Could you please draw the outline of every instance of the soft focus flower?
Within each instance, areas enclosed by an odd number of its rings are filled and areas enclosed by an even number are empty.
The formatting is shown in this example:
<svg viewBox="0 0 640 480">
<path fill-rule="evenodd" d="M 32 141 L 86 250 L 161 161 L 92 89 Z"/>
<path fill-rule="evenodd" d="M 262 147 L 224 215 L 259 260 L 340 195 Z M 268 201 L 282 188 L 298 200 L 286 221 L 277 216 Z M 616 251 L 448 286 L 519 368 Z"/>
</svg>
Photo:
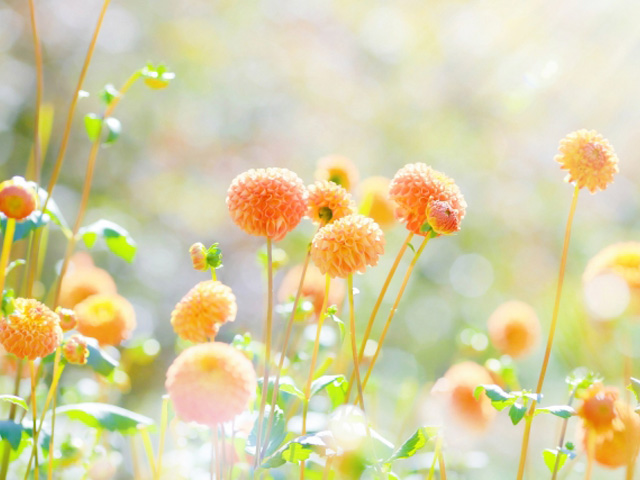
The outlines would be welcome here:
<svg viewBox="0 0 640 480">
<path fill-rule="evenodd" d="M 268 168 L 266 169 L 252 169 L 237 176 L 230 185 L 226 201 L 232 220 L 242 229 L 249 234 L 268 237 L 275 241 L 281 240 L 287 233 L 295 228 L 307 211 L 307 192 L 301 179 L 294 173 L 287 169 L 281 168 Z"/>
<path fill-rule="evenodd" d="M 621 242 L 606 247 L 593 257 L 588 263 L 583 276 L 583 281 L 586 282 L 600 275 L 608 273 L 612 273 L 621 277 L 636 294 L 640 293 L 640 242 Z"/>
<path fill-rule="evenodd" d="M 0 211 L 9 218 L 12 218 L 19 221 L 24 219 L 32 213 L 36 209 L 38 200 L 36 192 L 27 182 L 23 177 L 16 176 L 11 179 L 3 181 L 0 185 Z"/>
<path fill-rule="evenodd" d="M 193 244 L 190 248 L 189 251 L 194 269 L 200 271 L 207 271 L 208 267 L 206 255 L 206 248 L 202 243 L 198 242 Z"/>
<path fill-rule="evenodd" d="M 441 235 L 449 235 L 459 231 L 461 222 L 460 211 L 453 209 L 449 203 L 445 201 L 433 201 L 428 204 L 426 211 L 426 221 L 435 233 Z"/>
<path fill-rule="evenodd" d="M 608 432 L 613 428 L 613 424 L 616 417 L 615 403 L 618 399 L 618 393 L 617 389 L 610 387 L 605 387 L 600 383 L 593 383 L 582 396 L 583 402 L 576 413 L 583 419 L 585 428 L 591 429 L 599 433 Z"/>
<path fill-rule="evenodd" d="M 332 277 L 339 277 L 344 278 L 357 271 L 363 273 L 367 266 L 373 266 L 377 264 L 379 256 L 384 252 L 385 239 L 382 231 L 372 219 L 358 214 L 354 214 L 345 217 L 320 229 L 313 238 L 311 249 L 311 258 L 322 274 L 328 274 Z"/>
<path fill-rule="evenodd" d="M 102 294 L 116 294 L 117 290 L 116 285 L 112 277 L 106 270 L 96 267 L 88 254 L 81 252 L 72 257 L 68 270 L 62 279 L 60 290 L 59 305 L 65 308 L 73 308 L 79 303 L 91 295 Z"/>
<path fill-rule="evenodd" d="M 442 173 L 435 170 L 423 163 L 407 164 L 398 171 L 392 180 L 389 189 L 389 196 L 398 206 L 395 213 L 399 221 L 406 222 L 407 229 L 416 234 L 426 236 L 429 232 L 423 231 L 421 227 L 427 223 L 427 211 L 431 203 L 436 201 L 447 202 L 450 210 L 448 217 L 453 216 L 457 221 L 457 228 L 464 217 L 467 205 L 458 187 L 453 180 Z M 441 215 L 438 216 L 441 224 Z"/>
<path fill-rule="evenodd" d="M 236 299 L 231 288 L 218 281 L 209 280 L 198 283 L 186 294 L 175 307 L 171 315 L 171 323 L 175 331 L 181 338 L 195 342 L 206 342 L 214 338 L 223 323 L 235 320 L 237 310 Z"/>
<path fill-rule="evenodd" d="M 450 412 L 452 419 L 475 430 L 484 430 L 495 416 L 496 412 L 487 396 L 482 394 L 477 400 L 474 395 L 474 390 L 478 385 L 495 383 L 487 369 L 476 363 L 470 361 L 466 361 L 451 366 L 443 376 L 434 385 L 432 393 L 441 396 Z"/>
<path fill-rule="evenodd" d="M 81 335 L 76 334 L 71 336 L 64 342 L 62 350 L 64 357 L 69 363 L 83 365 L 87 363 L 90 352 L 88 348 L 86 339 Z"/>
<path fill-rule="evenodd" d="M 312 221 L 321 225 L 325 225 L 348 215 L 355 213 L 355 204 L 351 198 L 351 195 L 341 186 L 329 181 L 318 181 L 308 187 L 308 210 L 307 214 Z"/>
<path fill-rule="evenodd" d="M 390 179 L 380 176 L 374 176 L 363 180 L 359 185 L 359 190 L 361 199 L 359 213 L 371 217 L 384 231 L 396 224 L 396 219 L 394 213 L 397 207 L 393 201 L 389 198 L 389 189 Z"/>
<path fill-rule="evenodd" d="M 315 174 L 316 180 L 325 180 L 330 181 L 339 185 L 349 192 L 352 192 L 356 185 L 359 177 L 357 168 L 349 158 L 339 155 L 331 155 L 322 158 L 318 161 L 318 165 Z"/>
<path fill-rule="evenodd" d="M 488 330 L 490 339 L 493 344 L 501 353 L 509 355 L 514 358 L 522 357 L 531 351 L 538 343 L 540 336 L 540 322 L 535 312 L 532 307 L 524 302 L 513 300 L 502 304 L 492 313 L 488 321 Z"/>
<path fill-rule="evenodd" d="M 255 370 L 252 364 L 240 351 L 229 345 L 217 341 L 193 346 L 183 351 L 175 360 L 168 370 L 165 385 L 178 416 L 185 421 L 194 421 L 211 427 L 230 420 L 245 410 L 249 401 L 254 397 L 257 385 Z"/>
<path fill-rule="evenodd" d="M 64 332 L 71 330 L 75 328 L 77 323 L 75 311 L 74 310 L 65 308 L 59 306 L 55 308 L 55 313 L 59 316 L 59 320 L 60 326 Z"/>
<path fill-rule="evenodd" d="M 614 175 L 619 172 L 618 159 L 613 148 L 608 141 L 595 131 L 581 130 L 571 133 L 561 140 L 558 153 L 554 159 L 561 164 L 561 168 L 568 171 L 566 181 L 575 183 L 578 188 L 586 187 L 592 194 L 599 190 L 604 190 L 613 180 Z"/>
<path fill-rule="evenodd" d="M 84 335 L 96 339 L 102 345 L 111 345 L 116 346 L 129 337 L 136 325 L 135 311 L 129 301 L 117 294 L 99 294 L 90 296 L 75 306 L 77 322 L 77 330 Z"/>
<path fill-rule="evenodd" d="M 315 265 L 309 264 L 305 276 L 304 282 L 301 293 L 301 297 L 309 299 L 313 304 L 316 316 L 320 315 L 324 297 L 325 287 L 326 281 L 325 277 Z M 303 265 L 296 265 L 287 272 L 282 282 L 278 294 L 279 302 L 285 302 L 291 298 L 295 298 L 299 286 L 302 273 Z M 345 287 L 343 279 L 335 279 L 330 285 L 327 306 L 335 305 L 340 307 L 344 299 L 345 293 Z"/>
<path fill-rule="evenodd" d="M 59 346 L 62 340 L 62 330 L 59 324 L 59 318 L 53 311 L 37 300 L 22 298 L 16 298 L 14 302 L 14 311 L 6 317 L 0 318 L 0 342 L 7 352 L 15 355 L 20 358 L 25 358 L 32 360 L 49 355 Z"/>
</svg>

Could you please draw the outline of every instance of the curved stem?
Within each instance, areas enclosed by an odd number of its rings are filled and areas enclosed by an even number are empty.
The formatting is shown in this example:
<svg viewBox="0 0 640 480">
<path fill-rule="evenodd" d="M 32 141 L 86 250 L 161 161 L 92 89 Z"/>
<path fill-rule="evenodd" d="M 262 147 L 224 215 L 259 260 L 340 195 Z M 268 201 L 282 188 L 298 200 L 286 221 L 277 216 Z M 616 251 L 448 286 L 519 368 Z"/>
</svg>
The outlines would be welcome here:
<svg viewBox="0 0 640 480">
<path fill-rule="evenodd" d="M 419 248 L 415 253 L 413 259 L 408 267 L 399 291 L 391 309 L 377 345 L 376 350 L 367 371 L 362 384 L 362 388 L 364 389 L 372 372 L 389 328 L 392 320 L 396 312 L 403 294 L 413 270 L 420 256 L 428 243 L 431 236 L 427 234 L 424 239 Z"/>
<path fill-rule="evenodd" d="M 353 288 L 353 275 L 349 274 L 347 278 L 347 283 L 349 307 L 351 341 L 351 343 L 355 375 L 357 387 L 358 400 L 364 413 L 363 387 L 360 376 L 358 356 L 356 344 L 356 339 L 355 316 Z"/>
<path fill-rule="evenodd" d="M 153 449 L 151 441 L 148 430 L 145 428 L 141 428 L 139 429 L 141 436 L 145 453 L 147 457 L 147 460 L 150 466 L 152 477 L 156 477 L 155 464 L 153 454 Z"/>
<path fill-rule="evenodd" d="M 35 9 L 34 0 L 29 0 L 29 6 L 35 57 L 36 79 L 36 99 L 34 125 L 34 145 L 33 149 L 34 171 L 33 170 L 35 183 L 40 183 L 41 155 L 40 140 L 39 135 L 40 113 L 42 101 L 43 87 L 43 66 L 41 46 L 39 38 L 35 14 Z"/>
<path fill-rule="evenodd" d="M 6 226 L 4 234 L 2 249 L 0 256 L 0 296 L 4 297 L 4 288 L 6 276 L 6 269 L 8 264 L 15 231 L 16 221 L 14 218 L 7 218 Z"/>
<path fill-rule="evenodd" d="M 577 203 L 579 191 L 579 187 L 575 186 L 572 201 L 566 226 L 562 255 L 560 265 L 554 306 L 548 339 L 541 369 L 535 393 L 540 394 L 544 381 L 552 347 L 558 316 L 564 278 L 572 225 Z M 537 401 L 533 400 L 525 419 L 525 426 L 521 449 L 517 480 L 522 480 L 526 462 L 532 420 Z"/>
<path fill-rule="evenodd" d="M 559 469 L 560 463 L 560 450 L 564 445 L 564 441 L 566 434 L 568 423 L 568 418 L 564 418 L 562 421 L 562 427 L 560 436 L 558 444 L 558 449 L 556 455 L 553 472 L 552 473 L 552 480 L 556 480 Z M 572 404 L 577 388 L 576 386 L 572 391 L 568 400 L 567 405 L 570 407 Z"/>
</svg>

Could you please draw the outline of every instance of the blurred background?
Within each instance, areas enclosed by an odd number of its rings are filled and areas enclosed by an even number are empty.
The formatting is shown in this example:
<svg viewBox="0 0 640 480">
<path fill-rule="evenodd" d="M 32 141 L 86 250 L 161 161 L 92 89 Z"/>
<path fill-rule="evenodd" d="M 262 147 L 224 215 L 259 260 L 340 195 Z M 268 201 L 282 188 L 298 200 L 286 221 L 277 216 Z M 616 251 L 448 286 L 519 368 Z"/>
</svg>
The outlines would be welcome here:
<svg viewBox="0 0 640 480">
<path fill-rule="evenodd" d="M 389 333 L 372 390 L 379 392 L 373 411 L 381 430 L 408 433 L 430 419 L 428 391 L 451 364 L 467 358 L 481 363 L 494 354 L 485 337 L 487 317 L 502 302 L 515 298 L 532 304 L 541 320 L 544 342 L 550 318 L 564 231 L 572 191 L 554 158 L 560 138 L 579 128 L 596 129 L 611 141 L 620 159 L 620 173 L 608 190 L 593 195 L 583 191 L 578 202 L 558 334 L 545 391 L 547 405 L 567 402 L 563 376 L 581 364 L 605 375 L 608 382 L 621 387 L 621 357 L 615 332 L 591 342 L 598 314 L 585 306 L 581 276 L 590 257 L 613 242 L 638 240 L 640 164 L 637 146 L 640 127 L 640 30 L 638 1 L 580 0 L 514 2 L 505 0 L 289 1 L 282 0 L 112 2 L 83 88 L 92 95 L 80 101 L 62 174 L 53 196 L 70 222 L 75 218 L 90 144 L 84 132 L 82 116 L 102 109 L 96 94 L 109 82 L 117 87 L 146 62 L 165 62 L 177 77 L 167 89 L 156 91 L 137 84 L 114 112 L 124 129 L 117 143 L 101 151 L 86 223 L 106 217 L 126 228 L 138 243 L 138 254 L 131 265 L 96 246 L 94 262 L 114 275 L 118 290 L 135 305 L 139 325 L 132 340 L 154 336 L 163 348 L 158 359 L 137 377 L 123 403 L 151 415 L 158 412 L 166 368 L 175 356 L 175 336 L 168 321 L 174 304 L 197 282 L 207 277 L 192 269 L 187 249 L 193 242 L 220 243 L 225 259 L 219 278 L 234 289 L 239 305 L 238 320 L 219 334 L 225 342 L 248 329 L 260 339 L 266 287 L 257 254 L 264 242 L 245 234 L 230 221 L 224 201 L 231 179 L 249 168 L 273 166 L 292 168 L 306 183 L 312 183 L 318 158 L 331 154 L 345 155 L 357 165 L 361 179 L 375 175 L 390 177 L 406 163 L 423 162 L 455 178 L 467 200 L 468 210 L 459 235 L 434 240 L 423 254 Z M 0 171 L 2 178 L 23 173 L 32 143 L 35 73 L 27 3 L 19 0 L 0 0 Z M 55 122 L 43 173 L 47 181 L 58 149 L 70 99 L 102 3 L 96 0 L 39 0 L 37 6 L 45 60 L 45 101 L 53 105 Z M 503 412 L 486 433 L 465 437 L 458 447 L 475 466 L 467 478 L 507 478 L 517 465 L 518 449 L 521 433 Z M 363 325 L 384 278 L 407 232 L 400 224 L 386 232 L 388 249 L 379 266 L 356 278 Z M 555 444 L 556 421 L 535 422 L 531 458 L 534 471 L 545 468 L 538 452 Z M 292 265 L 301 261 L 314 229 L 308 220 L 277 246 L 287 251 Z M 534 388 L 544 349 L 541 343 L 533 354 L 517 362 L 523 387 Z M 53 232 L 43 278 L 52 279 L 65 245 L 61 233 Z M 375 332 L 379 332 L 400 282 L 397 277 L 383 306 Z"/>
</svg>

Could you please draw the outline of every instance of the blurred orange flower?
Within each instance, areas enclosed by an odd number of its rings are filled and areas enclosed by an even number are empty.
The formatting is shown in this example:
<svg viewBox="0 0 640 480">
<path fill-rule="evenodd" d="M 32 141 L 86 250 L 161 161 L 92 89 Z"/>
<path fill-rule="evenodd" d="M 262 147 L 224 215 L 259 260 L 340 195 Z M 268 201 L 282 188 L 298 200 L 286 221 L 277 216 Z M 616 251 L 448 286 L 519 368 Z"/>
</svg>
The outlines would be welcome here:
<svg viewBox="0 0 640 480">
<path fill-rule="evenodd" d="M 84 335 L 96 339 L 102 345 L 118 345 L 130 336 L 136 325 L 135 311 L 129 301 L 117 294 L 97 294 L 86 298 L 75 306 L 77 321 L 77 330 Z"/>
<path fill-rule="evenodd" d="M 515 359 L 526 355 L 538 344 L 540 337 L 540 322 L 533 308 L 525 302 L 513 300 L 502 304 L 492 313 L 488 321 L 488 332 L 492 343 L 501 353 L 509 355 Z"/>
<path fill-rule="evenodd" d="M 61 343 L 63 336 L 59 323 L 59 317 L 53 311 L 37 300 L 24 298 L 16 298 L 14 302 L 14 311 L 7 316 L 0 318 L 0 342 L 7 352 L 15 355 L 20 358 L 26 358 L 31 360 L 51 354 Z"/>
<path fill-rule="evenodd" d="M 374 176 L 363 180 L 359 185 L 359 189 L 361 201 L 359 213 L 370 217 L 384 230 L 388 229 L 397 223 L 394 213 L 397 206 L 389 197 L 389 189 L 390 179 L 380 176 Z"/>
<path fill-rule="evenodd" d="M 612 273 L 618 275 L 628 284 L 629 288 L 636 291 L 636 293 L 640 293 L 640 242 L 630 242 L 622 242 L 610 245 L 599 252 L 588 262 L 582 279 L 586 282 L 601 274 Z"/>
<path fill-rule="evenodd" d="M 249 401 L 254 398 L 257 385 L 255 370 L 252 364 L 240 351 L 229 345 L 217 341 L 193 346 L 183 351 L 168 369 L 165 385 L 178 416 L 185 421 L 194 421 L 211 427 L 232 419 L 245 410 Z"/>
<path fill-rule="evenodd" d="M 355 213 L 355 204 L 352 199 L 350 194 L 341 186 L 329 181 L 318 181 L 308 187 L 308 209 L 307 216 L 314 222 L 322 226 L 351 214 Z"/>
<path fill-rule="evenodd" d="M 181 338 L 195 342 L 206 342 L 212 340 L 216 335 L 220 327 L 224 323 L 235 320 L 237 310 L 236 299 L 231 288 L 218 281 L 209 280 L 197 283 L 176 305 L 171 315 L 171 323 L 175 331 Z"/>
<path fill-rule="evenodd" d="M 65 308 L 72 309 L 79 303 L 91 295 L 102 294 L 116 294 L 117 290 L 116 285 L 112 277 L 107 271 L 95 266 L 90 256 L 85 252 L 79 252 L 72 257 L 70 263 L 69 268 L 63 278 L 60 289 L 59 305 Z"/>
<path fill-rule="evenodd" d="M 38 200 L 36 192 L 27 182 L 23 177 L 16 176 L 11 179 L 3 181 L 0 185 L 0 210 L 5 216 L 19 221 L 23 220 L 27 217 L 36 209 Z"/>
<path fill-rule="evenodd" d="M 614 175 L 619 172 L 618 159 L 611 144 L 601 135 L 593 130 L 582 129 L 571 133 L 561 140 L 558 153 L 554 159 L 561 164 L 561 169 L 567 170 L 568 174 L 565 180 L 569 182 L 574 182 L 578 188 L 587 188 L 592 194 L 599 190 L 604 190 L 613 180 Z"/>
<path fill-rule="evenodd" d="M 339 155 L 331 155 L 319 159 L 317 168 L 315 172 L 315 176 L 316 180 L 325 180 L 330 181 L 339 185 L 349 192 L 353 191 L 358 181 L 359 176 L 358 171 L 355 165 L 349 158 Z"/>
<path fill-rule="evenodd" d="M 308 298 L 313 304 L 316 317 L 320 314 L 324 298 L 325 284 L 325 277 L 315 265 L 309 264 L 306 272 L 301 294 L 302 298 Z M 287 272 L 282 282 L 278 294 L 279 302 L 285 302 L 296 295 L 300 282 L 303 265 L 296 265 Z M 335 279 L 330 285 L 327 306 L 335 305 L 340 307 L 345 298 L 345 282 L 341 279 Z"/>
</svg>

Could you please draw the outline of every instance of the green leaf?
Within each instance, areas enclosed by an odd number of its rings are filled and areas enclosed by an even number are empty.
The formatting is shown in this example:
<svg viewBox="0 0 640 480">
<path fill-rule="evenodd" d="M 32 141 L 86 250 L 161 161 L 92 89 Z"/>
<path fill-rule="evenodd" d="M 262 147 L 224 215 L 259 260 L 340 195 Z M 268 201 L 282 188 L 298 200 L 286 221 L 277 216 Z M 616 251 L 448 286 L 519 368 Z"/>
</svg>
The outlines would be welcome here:
<svg viewBox="0 0 640 480">
<path fill-rule="evenodd" d="M 322 457 L 337 454 L 337 448 L 331 432 L 327 431 L 322 431 L 314 434 L 308 434 L 293 439 L 285 444 L 264 461 L 261 467 L 266 468 L 275 468 L 280 466 L 287 462 L 296 463 L 308 459 L 311 453 L 315 453 Z"/>
<path fill-rule="evenodd" d="M 553 406 L 540 408 L 536 408 L 534 415 L 537 415 L 543 413 L 549 413 L 553 415 L 557 416 L 561 418 L 567 419 L 576 414 L 575 410 L 571 406 L 565 405 L 563 406 Z"/>
<path fill-rule="evenodd" d="M 631 382 L 627 387 L 634 395 L 636 399 L 636 402 L 640 402 L 640 380 L 635 378 L 631 377 Z"/>
<path fill-rule="evenodd" d="M 331 402 L 334 409 L 345 402 L 346 397 L 346 393 L 348 389 L 348 381 L 344 375 L 328 375 L 320 377 L 313 382 L 311 388 L 311 397 L 323 390 L 325 390 Z"/>
<path fill-rule="evenodd" d="M 268 457 L 280 447 L 286 436 L 285 426 L 286 422 L 282 409 L 276 405 L 272 426 L 269 438 L 264 451 L 264 456 Z M 258 422 L 256 421 L 250 434 L 247 440 L 245 451 L 252 455 L 256 455 L 256 444 L 257 438 Z M 266 435 L 268 427 L 268 420 L 270 411 L 270 407 L 266 406 L 261 430 L 263 438 L 261 442 L 261 448 L 264 448 L 264 436 Z"/>
<path fill-rule="evenodd" d="M 330 314 L 326 316 L 337 324 L 340 332 L 340 338 L 341 344 L 344 340 L 345 334 L 345 325 L 343 321 L 336 315 L 334 314 Z"/>
<path fill-rule="evenodd" d="M 0 438 L 8 441 L 11 446 L 12 450 L 17 450 L 20 444 L 22 437 L 23 428 L 21 425 L 9 420 L 0 421 Z"/>
<path fill-rule="evenodd" d="M 117 431 L 123 434 L 135 434 L 140 426 L 145 427 L 149 427 L 154 425 L 154 421 L 150 418 L 122 408 L 113 405 L 101 403 L 88 403 L 74 404 L 60 407 L 56 409 L 56 414 L 66 414 L 69 418 L 80 421 L 92 428 L 102 428 L 112 431 Z"/>
<path fill-rule="evenodd" d="M 312 397 L 318 393 L 323 390 L 331 384 L 335 382 L 335 386 L 338 386 L 343 383 L 347 381 L 345 375 L 326 375 L 318 378 L 312 382 L 311 387 L 310 394 Z"/>
<path fill-rule="evenodd" d="M 491 401 L 493 407 L 499 410 L 503 409 L 514 404 L 517 398 L 516 395 L 505 392 L 502 388 L 497 385 L 479 385 L 474 391 L 474 396 L 476 400 L 483 391 Z"/>
<path fill-rule="evenodd" d="M 113 222 L 102 219 L 94 223 L 80 229 L 78 235 L 89 249 L 93 247 L 98 237 L 104 238 L 107 246 L 111 252 L 129 262 L 132 262 L 137 249 L 136 243 L 125 229 Z"/>
<path fill-rule="evenodd" d="M 430 438 L 437 435 L 438 429 L 437 427 L 420 427 L 403 445 L 396 450 L 393 454 L 385 463 L 388 463 L 398 459 L 403 459 L 411 457 L 419 450 L 425 446 Z"/>
<path fill-rule="evenodd" d="M 115 142 L 119 137 L 121 133 L 121 124 L 119 120 L 113 117 L 107 117 L 104 122 L 107 128 L 108 133 L 105 141 L 103 142 L 106 144 L 111 144 Z"/>
<path fill-rule="evenodd" d="M 292 378 L 288 377 L 281 377 L 279 382 L 279 386 L 278 388 L 279 392 L 283 392 L 294 396 L 301 400 L 305 399 L 304 393 L 298 389 L 294 382 Z"/>
<path fill-rule="evenodd" d="M 85 129 L 88 137 L 90 141 L 95 142 L 100 136 L 101 131 L 102 127 L 102 118 L 96 114 L 92 113 L 88 113 L 84 118 Z"/>
<path fill-rule="evenodd" d="M 4 394 L 6 395 L 0 395 L 0 401 L 8 402 L 14 405 L 20 406 L 22 408 L 26 411 L 30 410 L 25 400 L 20 397 L 12 395 Z"/>
<path fill-rule="evenodd" d="M 89 355 L 87 363 L 94 371 L 101 375 L 106 377 L 112 374 L 113 371 L 118 367 L 119 363 L 98 346 L 98 342 L 93 339 L 87 338 L 87 347 L 89 351 Z"/>
<path fill-rule="evenodd" d="M 513 425 L 517 425 L 522 419 L 526 413 L 527 407 L 516 402 L 511 407 L 509 411 L 509 416 L 513 424 Z"/>
<path fill-rule="evenodd" d="M 116 89 L 114 85 L 110 84 L 106 84 L 104 89 L 99 92 L 99 97 L 107 106 L 111 104 L 114 98 L 120 96 L 120 92 Z"/>
</svg>

